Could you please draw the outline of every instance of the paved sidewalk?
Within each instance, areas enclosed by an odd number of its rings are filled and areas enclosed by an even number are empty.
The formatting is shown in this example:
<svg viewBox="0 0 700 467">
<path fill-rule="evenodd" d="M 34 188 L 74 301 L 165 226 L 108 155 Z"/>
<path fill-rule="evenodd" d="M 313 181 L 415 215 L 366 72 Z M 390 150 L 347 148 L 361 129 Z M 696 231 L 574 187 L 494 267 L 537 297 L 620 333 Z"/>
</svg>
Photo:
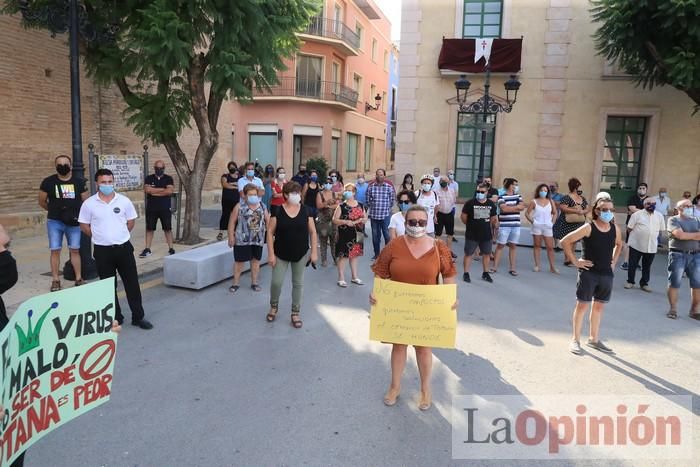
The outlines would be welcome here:
<svg viewBox="0 0 700 467">
<path fill-rule="evenodd" d="M 2 296 L 9 312 L 12 312 L 24 301 L 33 296 L 49 292 L 51 280 L 47 234 L 32 237 L 12 239 L 10 251 L 17 261 L 19 274 L 19 282 Z M 140 217 L 136 222 L 132 235 L 131 241 L 134 246 L 136 261 L 140 278 L 150 277 L 160 275 L 163 265 L 163 259 L 168 253 L 168 248 L 162 232 L 159 227 L 155 234 L 151 250 L 153 254 L 145 259 L 137 257 L 145 246 L 145 220 Z M 215 206 L 210 206 L 202 210 L 202 227 L 199 233 L 204 242 L 194 245 L 175 244 L 176 252 L 192 249 L 215 241 L 218 230 L 218 217 L 221 211 Z M 62 275 L 63 266 L 68 259 L 68 251 L 64 246 L 61 257 L 60 267 Z M 73 282 L 63 280 L 61 275 L 61 283 L 64 288 L 73 287 Z"/>
</svg>

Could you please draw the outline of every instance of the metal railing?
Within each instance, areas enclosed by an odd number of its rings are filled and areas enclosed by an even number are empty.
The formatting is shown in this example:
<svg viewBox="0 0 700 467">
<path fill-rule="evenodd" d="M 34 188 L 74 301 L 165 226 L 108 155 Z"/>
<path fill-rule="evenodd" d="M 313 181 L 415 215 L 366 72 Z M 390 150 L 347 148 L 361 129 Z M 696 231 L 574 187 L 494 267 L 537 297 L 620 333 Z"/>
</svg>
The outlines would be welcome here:
<svg viewBox="0 0 700 467">
<path fill-rule="evenodd" d="M 314 17 L 307 28 L 303 33 L 319 36 L 342 40 L 351 46 L 356 49 L 360 49 L 360 36 L 346 25 L 343 22 L 328 18 Z"/>
<path fill-rule="evenodd" d="M 339 83 L 335 82 L 316 80 L 299 79 L 292 77 L 280 77 L 278 85 L 271 85 L 269 90 L 265 89 L 254 89 L 253 94 L 254 97 L 296 97 L 314 99 L 321 101 L 332 101 L 341 103 L 351 107 L 356 107 L 358 100 L 358 93 L 352 89 Z"/>
</svg>

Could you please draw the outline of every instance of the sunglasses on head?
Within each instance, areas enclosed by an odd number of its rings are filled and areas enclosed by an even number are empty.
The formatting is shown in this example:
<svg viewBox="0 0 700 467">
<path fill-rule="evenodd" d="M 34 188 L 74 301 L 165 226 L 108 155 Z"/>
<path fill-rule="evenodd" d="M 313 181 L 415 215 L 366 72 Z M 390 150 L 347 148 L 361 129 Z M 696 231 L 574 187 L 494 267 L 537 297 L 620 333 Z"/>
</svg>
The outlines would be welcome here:
<svg viewBox="0 0 700 467">
<path fill-rule="evenodd" d="M 418 226 L 422 227 L 426 227 L 427 225 L 427 220 L 419 219 L 411 219 L 407 220 L 407 225 L 414 227 Z"/>
</svg>

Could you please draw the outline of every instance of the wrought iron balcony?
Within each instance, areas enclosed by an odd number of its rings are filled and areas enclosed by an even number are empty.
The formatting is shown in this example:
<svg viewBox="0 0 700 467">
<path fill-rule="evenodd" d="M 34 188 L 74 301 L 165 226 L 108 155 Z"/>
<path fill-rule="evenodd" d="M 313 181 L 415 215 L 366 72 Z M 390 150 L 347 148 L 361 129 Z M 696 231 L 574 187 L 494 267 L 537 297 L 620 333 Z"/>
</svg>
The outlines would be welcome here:
<svg viewBox="0 0 700 467">
<path fill-rule="evenodd" d="M 277 100 L 290 98 L 309 99 L 338 106 L 346 110 L 356 110 L 358 99 L 358 93 L 352 89 L 339 83 L 335 82 L 316 80 L 299 79 L 292 77 L 280 77 L 279 84 L 270 86 L 270 90 L 262 89 L 254 89 L 253 94 L 254 99 L 273 99 Z"/>
<path fill-rule="evenodd" d="M 315 17 L 311 21 L 306 30 L 300 33 L 308 40 L 316 40 L 317 42 L 330 43 L 335 46 L 338 50 L 347 55 L 359 55 L 360 43 L 361 38 L 358 34 L 341 21 L 337 21 L 329 18 Z"/>
</svg>

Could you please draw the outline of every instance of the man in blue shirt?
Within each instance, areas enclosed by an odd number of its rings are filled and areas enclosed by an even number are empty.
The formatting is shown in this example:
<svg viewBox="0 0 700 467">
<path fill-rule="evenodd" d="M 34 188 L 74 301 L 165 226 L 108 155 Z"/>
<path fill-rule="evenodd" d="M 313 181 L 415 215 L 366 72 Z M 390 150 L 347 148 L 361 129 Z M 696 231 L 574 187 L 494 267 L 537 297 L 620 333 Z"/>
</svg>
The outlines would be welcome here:
<svg viewBox="0 0 700 467">
<path fill-rule="evenodd" d="M 367 196 L 366 198 L 367 192 L 368 184 L 365 179 L 365 174 L 359 174 L 357 179 L 356 188 L 356 192 L 355 199 L 360 203 L 367 209 Z"/>
<path fill-rule="evenodd" d="M 371 184 L 367 189 L 367 194 L 368 216 L 371 222 L 374 255 L 373 260 L 379 256 L 382 234 L 386 245 L 390 241 L 388 227 L 391 219 L 393 203 L 395 198 L 395 190 L 393 186 L 385 180 L 385 169 L 377 169 L 375 183 Z"/>
<path fill-rule="evenodd" d="M 309 180 L 309 176 L 307 172 L 305 164 L 303 163 L 299 165 L 297 174 L 293 176 L 291 181 L 298 183 L 302 188 L 307 184 Z"/>
</svg>

